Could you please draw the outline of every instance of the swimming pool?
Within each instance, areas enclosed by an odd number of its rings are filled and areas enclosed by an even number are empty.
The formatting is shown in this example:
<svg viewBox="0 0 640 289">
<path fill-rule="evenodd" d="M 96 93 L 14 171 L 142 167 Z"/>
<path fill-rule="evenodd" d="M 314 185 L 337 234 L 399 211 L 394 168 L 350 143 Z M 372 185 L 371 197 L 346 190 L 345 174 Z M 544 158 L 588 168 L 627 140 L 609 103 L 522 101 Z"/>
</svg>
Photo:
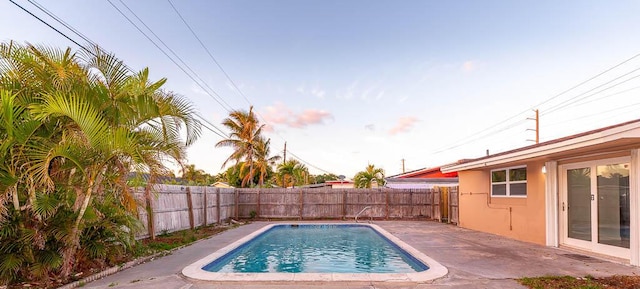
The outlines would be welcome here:
<svg viewBox="0 0 640 289">
<path fill-rule="evenodd" d="M 276 224 L 268 225 L 238 241 L 184 268 L 182 272 L 186 277 L 201 280 L 232 281 L 403 281 L 423 282 L 447 275 L 447 269 L 432 259 L 403 242 L 376 225 L 370 224 L 351 224 L 333 223 L 313 224 Z"/>
</svg>

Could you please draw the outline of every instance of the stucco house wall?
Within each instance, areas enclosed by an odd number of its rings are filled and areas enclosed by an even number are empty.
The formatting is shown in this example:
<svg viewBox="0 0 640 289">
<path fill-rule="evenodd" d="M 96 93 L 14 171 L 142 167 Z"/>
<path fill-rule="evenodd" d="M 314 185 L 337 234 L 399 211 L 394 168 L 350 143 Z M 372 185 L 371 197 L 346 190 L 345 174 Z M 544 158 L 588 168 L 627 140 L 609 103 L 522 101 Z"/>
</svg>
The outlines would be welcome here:
<svg viewBox="0 0 640 289">
<path fill-rule="evenodd" d="M 460 221 L 459 226 L 467 228 L 492 233 L 520 240 L 541 244 L 545 243 L 545 177 L 542 171 L 543 162 L 528 162 L 523 164 L 527 166 L 527 197 L 501 197 L 491 196 L 491 170 L 504 167 L 489 167 L 485 169 L 473 170 L 459 172 L 460 183 L 459 187 L 460 197 Z"/>
</svg>

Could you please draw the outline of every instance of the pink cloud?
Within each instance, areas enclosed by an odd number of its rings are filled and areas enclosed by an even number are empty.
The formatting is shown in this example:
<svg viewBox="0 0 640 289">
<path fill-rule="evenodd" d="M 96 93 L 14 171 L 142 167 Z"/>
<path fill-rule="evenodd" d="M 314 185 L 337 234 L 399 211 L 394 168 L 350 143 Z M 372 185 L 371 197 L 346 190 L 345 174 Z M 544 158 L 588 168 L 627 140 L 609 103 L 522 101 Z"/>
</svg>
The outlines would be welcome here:
<svg viewBox="0 0 640 289">
<path fill-rule="evenodd" d="M 478 63 L 475 61 L 469 60 L 471 61 L 468 61 L 464 62 L 461 68 L 463 72 L 471 72 L 477 69 Z"/>
<path fill-rule="evenodd" d="M 267 106 L 264 113 L 262 114 L 264 118 L 268 124 L 283 124 L 287 123 L 293 112 L 282 103 L 278 102 L 273 106 Z"/>
<path fill-rule="evenodd" d="M 389 135 L 394 135 L 402 132 L 406 132 L 410 130 L 418 120 L 417 118 L 413 117 L 401 117 L 398 121 L 398 123 L 393 128 L 389 130 Z"/>
<path fill-rule="evenodd" d="M 284 125 L 295 128 L 302 128 L 310 125 L 323 123 L 324 120 L 333 118 L 332 114 L 328 111 L 313 109 L 308 109 L 298 113 L 295 112 L 282 103 L 278 102 L 273 106 L 267 106 L 264 110 L 263 117 L 267 123 L 265 131 L 274 131 L 274 125 Z"/>
<path fill-rule="evenodd" d="M 311 124 L 317 124 L 321 123 L 326 118 L 330 118 L 333 116 L 329 112 L 322 110 L 308 109 L 303 112 L 295 116 L 295 120 L 289 123 L 289 126 L 299 128 L 301 128 Z"/>
</svg>

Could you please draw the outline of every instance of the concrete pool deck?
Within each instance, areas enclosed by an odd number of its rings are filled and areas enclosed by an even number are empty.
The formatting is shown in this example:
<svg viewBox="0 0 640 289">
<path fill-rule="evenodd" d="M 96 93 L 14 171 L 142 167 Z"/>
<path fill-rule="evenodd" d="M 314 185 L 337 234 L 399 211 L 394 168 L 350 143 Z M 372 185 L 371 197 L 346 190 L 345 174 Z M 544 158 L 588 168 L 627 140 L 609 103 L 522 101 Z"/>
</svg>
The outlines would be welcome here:
<svg viewBox="0 0 640 289">
<path fill-rule="evenodd" d="M 279 222 L 256 222 L 226 231 L 211 238 L 176 251 L 169 255 L 87 284 L 82 288 L 174 288 L 178 289 L 199 288 L 336 288 L 523 288 L 514 279 L 522 277 L 529 277 L 549 275 L 595 276 L 626 275 L 640 274 L 640 268 L 591 257 L 582 257 L 574 252 L 517 241 L 502 237 L 430 221 L 373 221 L 376 224 L 446 267 L 450 272 L 444 277 L 427 283 L 369 282 L 311 282 L 295 283 L 263 282 L 259 283 L 239 282 L 204 282 L 184 278 L 180 273 L 182 269 L 195 261 L 236 241 L 266 225 Z"/>
</svg>

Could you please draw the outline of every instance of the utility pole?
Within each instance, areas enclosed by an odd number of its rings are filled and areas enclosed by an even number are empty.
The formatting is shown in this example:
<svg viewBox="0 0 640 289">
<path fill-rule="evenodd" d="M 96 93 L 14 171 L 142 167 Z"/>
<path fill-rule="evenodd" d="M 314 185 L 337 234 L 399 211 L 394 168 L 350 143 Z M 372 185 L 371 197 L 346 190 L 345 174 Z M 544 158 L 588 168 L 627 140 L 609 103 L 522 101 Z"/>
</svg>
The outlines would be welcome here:
<svg viewBox="0 0 640 289">
<path fill-rule="evenodd" d="M 401 159 L 402 163 L 402 173 L 405 173 L 405 159 Z"/>
<path fill-rule="evenodd" d="M 535 118 L 526 118 L 529 120 L 535 120 L 535 129 L 526 129 L 529 130 L 535 130 L 535 139 L 535 143 L 538 144 L 539 142 L 539 110 L 537 109 L 534 110 L 535 114 Z M 534 140 L 527 140 L 530 141 L 534 141 Z"/>
<path fill-rule="evenodd" d="M 286 156 L 287 148 L 287 144 L 285 141 L 284 146 L 284 152 L 283 159 L 283 163 L 286 163 Z"/>
</svg>

